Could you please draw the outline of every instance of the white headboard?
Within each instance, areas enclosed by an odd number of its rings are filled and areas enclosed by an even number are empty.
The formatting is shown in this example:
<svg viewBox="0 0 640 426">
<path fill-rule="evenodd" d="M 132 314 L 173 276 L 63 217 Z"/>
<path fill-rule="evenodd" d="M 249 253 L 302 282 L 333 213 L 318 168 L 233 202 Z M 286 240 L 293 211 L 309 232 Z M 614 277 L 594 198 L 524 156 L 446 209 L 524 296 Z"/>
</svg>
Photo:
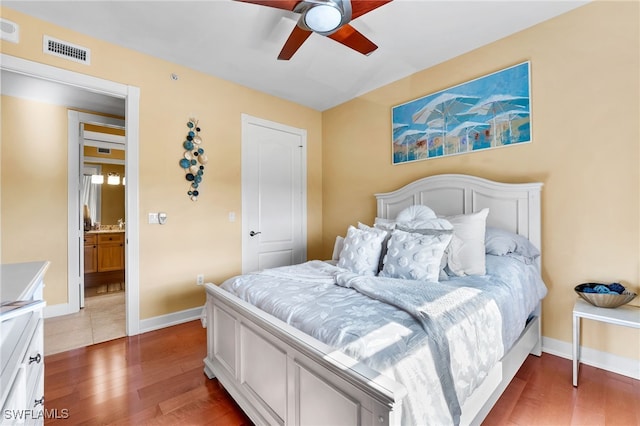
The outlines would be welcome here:
<svg viewBox="0 0 640 426">
<path fill-rule="evenodd" d="M 513 184 L 496 182 L 473 176 L 457 174 L 442 174 L 423 178 L 410 183 L 399 189 L 391 192 L 375 194 L 377 201 L 377 217 L 394 219 L 399 212 L 410 205 L 427 205 L 439 215 L 446 216 L 476 212 L 484 208 L 490 208 L 486 225 L 508 230 L 527 237 L 536 248 L 541 249 L 541 213 L 540 194 L 543 183 L 529 183 Z"/>
</svg>

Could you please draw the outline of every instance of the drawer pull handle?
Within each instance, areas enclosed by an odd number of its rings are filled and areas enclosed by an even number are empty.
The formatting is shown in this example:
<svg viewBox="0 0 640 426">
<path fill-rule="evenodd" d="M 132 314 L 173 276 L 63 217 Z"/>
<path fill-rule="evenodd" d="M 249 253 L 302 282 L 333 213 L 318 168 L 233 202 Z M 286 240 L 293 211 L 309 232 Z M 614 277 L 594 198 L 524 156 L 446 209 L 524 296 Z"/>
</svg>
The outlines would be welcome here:
<svg viewBox="0 0 640 426">
<path fill-rule="evenodd" d="M 45 400 L 44 395 L 39 399 L 35 399 L 34 402 L 34 407 L 38 407 L 36 406 L 40 405 L 44 406 L 44 402 Z"/>
<path fill-rule="evenodd" d="M 32 362 L 40 363 L 42 358 L 40 353 L 39 353 L 34 357 L 29 357 L 29 364 L 34 363 Z"/>
</svg>

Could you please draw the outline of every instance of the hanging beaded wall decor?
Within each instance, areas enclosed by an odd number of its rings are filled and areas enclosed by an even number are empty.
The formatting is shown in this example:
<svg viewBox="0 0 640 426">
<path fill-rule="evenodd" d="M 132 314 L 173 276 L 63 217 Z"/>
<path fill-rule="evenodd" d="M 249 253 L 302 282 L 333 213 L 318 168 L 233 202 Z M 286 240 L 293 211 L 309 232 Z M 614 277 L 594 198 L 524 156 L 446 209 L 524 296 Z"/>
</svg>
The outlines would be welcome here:
<svg viewBox="0 0 640 426">
<path fill-rule="evenodd" d="M 186 180 L 190 182 L 190 186 L 187 193 L 192 201 L 197 201 L 200 192 L 199 187 L 202 181 L 204 170 L 208 160 L 204 150 L 201 146 L 202 140 L 199 135 L 201 129 L 198 126 L 198 119 L 190 118 L 187 124 L 188 132 L 185 140 L 183 144 L 185 151 L 182 158 L 179 163 L 184 170 Z"/>
</svg>

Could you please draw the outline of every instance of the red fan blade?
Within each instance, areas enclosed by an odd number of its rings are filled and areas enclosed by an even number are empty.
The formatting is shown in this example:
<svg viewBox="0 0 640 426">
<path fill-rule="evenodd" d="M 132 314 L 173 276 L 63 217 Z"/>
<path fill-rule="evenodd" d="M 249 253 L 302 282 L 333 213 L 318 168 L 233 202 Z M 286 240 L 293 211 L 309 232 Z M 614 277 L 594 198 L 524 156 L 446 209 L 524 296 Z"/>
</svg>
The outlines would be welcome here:
<svg viewBox="0 0 640 426">
<path fill-rule="evenodd" d="M 304 42 L 312 33 L 312 32 L 303 29 L 296 25 L 290 35 L 282 49 L 278 57 L 278 60 L 289 60 L 296 52 Z"/>
<path fill-rule="evenodd" d="M 336 32 L 328 36 L 330 38 L 344 45 L 365 55 L 368 55 L 377 49 L 377 46 L 354 28 L 347 23 Z"/>
<path fill-rule="evenodd" d="M 293 10 L 296 5 L 301 1 L 299 0 L 234 0 L 237 1 L 249 3 L 271 7 L 276 8 L 288 10 Z"/>
<path fill-rule="evenodd" d="M 351 0 L 352 16 L 352 20 L 357 18 L 383 5 L 392 1 L 393 0 Z"/>
</svg>

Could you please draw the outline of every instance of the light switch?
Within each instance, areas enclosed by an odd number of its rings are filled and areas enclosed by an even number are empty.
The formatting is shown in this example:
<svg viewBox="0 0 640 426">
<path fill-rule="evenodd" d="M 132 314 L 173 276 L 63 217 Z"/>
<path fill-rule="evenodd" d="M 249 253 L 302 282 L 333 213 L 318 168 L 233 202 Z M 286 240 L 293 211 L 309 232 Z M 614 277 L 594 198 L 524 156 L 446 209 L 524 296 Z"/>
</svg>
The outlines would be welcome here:
<svg viewBox="0 0 640 426">
<path fill-rule="evenodd" d="M 149 213 L 148 216 L 148 223 L 151 224 L 158 224 L 159 222 L 159 220 L 158 213 Z"/>
<path fill-rule="evenodd" d="M 235 212 L 229 212 L 228 217 L 229 222 L 235 222 L 236 218 L 236 216 Z"/>
</svg>

